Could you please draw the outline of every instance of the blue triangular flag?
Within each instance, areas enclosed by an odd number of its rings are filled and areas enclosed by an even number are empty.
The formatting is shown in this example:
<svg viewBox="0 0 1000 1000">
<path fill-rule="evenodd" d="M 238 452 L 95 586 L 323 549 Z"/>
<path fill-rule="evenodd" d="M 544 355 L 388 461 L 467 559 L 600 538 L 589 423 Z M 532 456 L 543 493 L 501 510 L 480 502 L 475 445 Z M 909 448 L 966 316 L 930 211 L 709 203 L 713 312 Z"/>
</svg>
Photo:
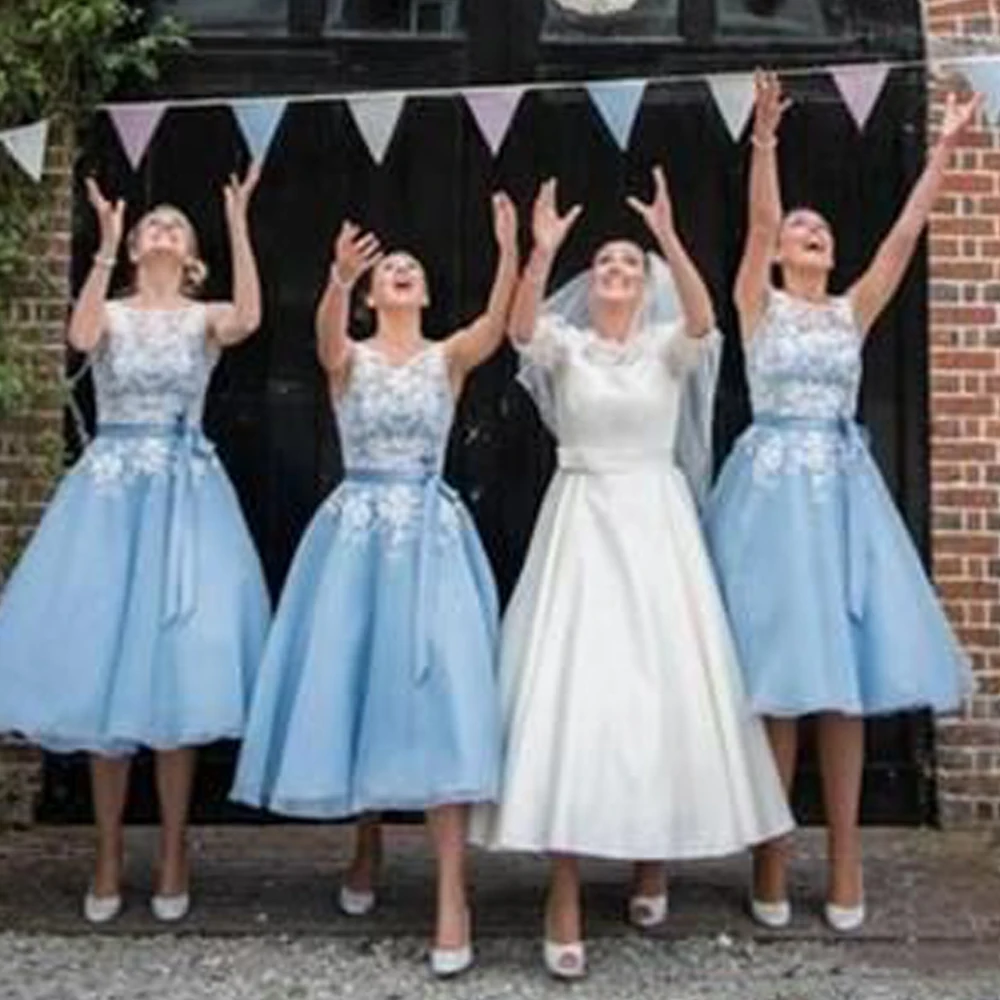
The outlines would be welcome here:
<svg viewBox="0 0 1000 1000">
<path fill-rule="evenodd" d="M 1000 60 L 976 58 L 967 60 L 949 60 L 949 67 L 957 70 L 964 75 L 973 90 L 984 95 L 986 116 L 994 124 L 1000 114 Z"/>
<path fill-rule="evenodd" d="M 283 98 L 238 99 L 229 102 L 234 115 L 254 161 L 263 161 L 279 125 L 288 102 Z"/>
<path fill-rule="evenodd" d="M 621 81 L 596 82 L 587 84 L 587 90 L 590 97 L 622 152 L 627 149 L 632 131 L 643 97 L 646 86 L 646 80 L 625 80 Z"/>
</svg>

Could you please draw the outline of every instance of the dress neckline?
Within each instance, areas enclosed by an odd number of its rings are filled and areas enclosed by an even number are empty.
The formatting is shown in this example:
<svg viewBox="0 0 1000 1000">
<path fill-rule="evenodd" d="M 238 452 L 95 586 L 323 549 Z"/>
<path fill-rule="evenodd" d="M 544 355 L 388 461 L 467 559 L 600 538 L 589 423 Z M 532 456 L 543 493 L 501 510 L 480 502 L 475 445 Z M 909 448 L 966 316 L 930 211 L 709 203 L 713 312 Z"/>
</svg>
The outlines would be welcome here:
<svg viewBox="0 0 1000 1000">
<path fill-rule="evenodd" d="M 357 346 L 362 348 L 377 359 L 383 366 L 392 370 L 404 370 L 414 365 L 419 361 L 441 346 L 441 341 L 425 341 L 422 348 L 402 362 L 391 362 L 382 351 L 363 341 L 357 342 Z"/>
</svg>

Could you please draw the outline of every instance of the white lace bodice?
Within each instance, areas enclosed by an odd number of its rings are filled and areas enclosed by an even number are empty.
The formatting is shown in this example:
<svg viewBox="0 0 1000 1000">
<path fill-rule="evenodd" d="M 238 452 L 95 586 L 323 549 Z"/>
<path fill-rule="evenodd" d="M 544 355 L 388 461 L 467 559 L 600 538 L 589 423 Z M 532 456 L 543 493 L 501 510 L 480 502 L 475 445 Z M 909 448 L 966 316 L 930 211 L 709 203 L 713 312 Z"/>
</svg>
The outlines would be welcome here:
<svg viewBox="0 0 1000 1000">
<path fill-rule="evenodd" d="M 92 367 L 99 424 L 171 424 L 181 421 L 195 427 L 200 426 L 208 383 L 220 353 L 207 336 L 206 306 L 196 303 L 180 310 L 144 310 L 133 308 L 121 302 L 108 302 L 107 307 L 108 329 L 93 358 Z"/>
<path fill-rule="evenodd" d="M 748 347 L 746 366 L 754 414 L 819 419 L 852 419 L 856 409 L 862 371 L 860 350 L 862 342 L 848 298 L 839 297 L 822 304 L 815 304 L 793 298 L 779 290 L 771 290 L 766 311 Z"/>
<path fill-rule="evenodd" d="M 117 301 L 107 303 L 108 328 L 91 361 L 97 407 L 98 434 L 81 459 L 80 468 L 102 493 L 124 489 L 140 478 L 168 476 L 183 464 L 196 476 L 220 467 L 213 448 L 201 433 L 201 422 L 208 383 L 221 351 L 207 337 L 206 306 L 196 303 L 180 310 L 140 310 Z"/>
<path fill-rule="evenodd" d="M 671 463 L 686 373 L 698 360 L 709 338 L 687 338 L 679 326 L 658 326 L 641 332 L 621 344 L 601 338 L 596 332 L 574 328 L 557 316 L 542 316 L 532 340 L 519 348 L 528 363 L 547 373 L 549 402 L 541 401 L 533 390 L 540 409 L 558 440 L 561 456 L 592 455 L 598 460 L 633 455 L 638 458 L 659 456 Z"/>
<path fill-rule="evenodd" d="M 428 486 L 428 477 L 439 478 L 443 466 L 455 407 L 444 348 L 439 344 L 432 345 L 404 364 L 389 364 L 377 350 L 360 343 L 354 345 L 351 374 L 345 391 L 335 403 L 345 471 L 345 481 L 326 502 L 329 510 L 342 519 L 347 538 L 360 543 L 374 532 L 384 539 L 390 551 L 398 551 L 414 540 L 420 530 L 432 531 L 437 545 L 455 542 L 461 527 L 471 528 L 471 521 L 454 494 L 439 481 Z M 427 488 L 446 494 L 446 500 L 436 505 L 433 523 L 426 524 Z"/>
<path fill-rule="evenodd" d="M 864 441 L 853 424 L 862 374 L 862 338 L 847 297 L 837 297 L 819 305 L 794 298 L 779 290 L 771 290 L 765 313 L 747 349 L 746 367 L 755 420 L 744 441 L 753 456 L 754 477 L 761 483 L 776 483 L 782 475 L 806 474 L 816 499 L 824 499 L 835 474 L 857 458 Z"/>
<path fill-rule="evenodd" d="M 345 470 L 377 470 L 401 473 L 435 473 L 441 471 L 454 412 L 454 402 L 444 350 L 440 344 L 432 345 L 404 364 L 392 365 L 375 349 L 360 343 L 355 345 L 350 378 L 346 389 L 336 406 Z"/>
</svg>

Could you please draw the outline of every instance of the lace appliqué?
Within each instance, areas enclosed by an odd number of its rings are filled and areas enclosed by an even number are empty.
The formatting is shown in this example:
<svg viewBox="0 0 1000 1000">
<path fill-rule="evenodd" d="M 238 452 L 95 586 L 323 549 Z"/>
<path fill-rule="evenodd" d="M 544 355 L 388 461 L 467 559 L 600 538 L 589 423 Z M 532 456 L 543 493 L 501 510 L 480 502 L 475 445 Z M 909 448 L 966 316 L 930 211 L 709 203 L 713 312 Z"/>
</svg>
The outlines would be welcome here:
<svg viewBox="0 0 1000 1000">
<path fill-rule="evenodd" d="M 104 493 L 118 492 L 144 477 L 167 477 L 173 474 L 179 462 L 190 462 L 192 474 L 198 479 L 221 465 L 208 440 L 200 441 L 195 450 L 181 449 L 175 442 L 155 437 L 141 438 L 122 440 L 97 439 L 89 447 L 80 461 L 79 470 L 90 477 L 98 491 Z"/>
<path fill-rule="evenodd" d="M 392 470 L 416 470 L 439 467 L 447 441 L 454 406 L 443 352 L 438 346 L 432 346 L 406 364 L 392 366 L 381 359 L 373 349 L 358 344 L 350 385 L 336 408 L 347 467 Z"/>
<path fill-rule="evenodd" d="M 424 530 L 433 530 L 435 543 L 442 546 L 454 543 L 463 529 L 464 510 L 447 497 L 441 496 L 435 506 L 436 524 L 426 528 L 424 524 L 424 489 L 415 484 L 378 485 L 350 484 L 340 488 L 325 502 L 326 510 L 340 519 L 343 536 L 350 543 L 361 544 L 374 534 L 384 542 L 389 553 L 400 553 L 403 548 L 413 543 Z"/>
<path fill-rule="evenodd" d="M 207 340 L 205 307 L 199 304 L 175 310 L 143 310 L 132 308 L 120 302 L 110 302 L 108 306 L 109 328 L 102 343 L 93 356 L 92 367 L 100 419 L 106 422 L 169 423 L 183 416 L 191 423 L 198 423 L 212 369 L 220 354 Z"/>
<path fill-rule="evenodd" d="M 747 370 L 755 412 L 809 418 L 845 418 L 853 415 L 861 377 L 860 338 L 845 298 L 818 305 L 797 301 L 778 291 L 771 291 L 772 298 L 760 328 L 751 341 L 747 356 Z"/>
<path fill-rule="evenodd" d="M 809 478 L 811 498 L 824 501 L 830 494 L 832 485 L 838 474 L 842 472 L 856 459 L 854 443 L 835 432 L 816 429 L 775 428 L 757 427 L 748 436 L 745 446 L 752 460 L 754 482 L 766 487 L 776 487 L 784 476 L 805 475 Z"/>
</svg>

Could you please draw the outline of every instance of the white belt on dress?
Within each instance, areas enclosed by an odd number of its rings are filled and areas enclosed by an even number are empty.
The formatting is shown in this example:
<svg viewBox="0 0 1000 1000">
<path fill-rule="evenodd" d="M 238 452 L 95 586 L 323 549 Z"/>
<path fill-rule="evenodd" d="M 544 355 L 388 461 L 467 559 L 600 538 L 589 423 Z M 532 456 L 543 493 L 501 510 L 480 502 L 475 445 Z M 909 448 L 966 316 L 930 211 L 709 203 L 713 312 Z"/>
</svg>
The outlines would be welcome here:
<svg viewBox="0 0 1000 1000">
<path fill-rule="evenodd" d="M 559 446 L 557 453 L 558 466 L 561 471 L 576 474 L 625 474 L 643 471 L 672 469 L 676 467 L 673 449 L 632 449 L 567 446 Z"/>
</svg>

